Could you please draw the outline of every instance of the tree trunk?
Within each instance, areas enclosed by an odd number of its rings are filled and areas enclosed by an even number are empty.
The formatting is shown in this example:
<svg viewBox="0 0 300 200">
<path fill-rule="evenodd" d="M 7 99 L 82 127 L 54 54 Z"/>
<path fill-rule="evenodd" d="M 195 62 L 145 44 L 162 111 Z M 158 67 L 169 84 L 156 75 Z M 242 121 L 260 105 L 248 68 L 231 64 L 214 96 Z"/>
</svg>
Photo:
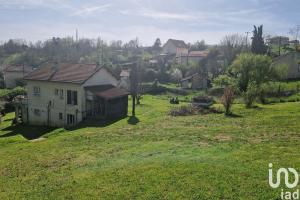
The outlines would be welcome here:
<svg viewBox="0 0 300 200">
<path fill-rule="evenodd" d="M 135 104 L 136 96 L 134 95 L 132 95 L 132 116 L 135 116 Z"/>
</svg>

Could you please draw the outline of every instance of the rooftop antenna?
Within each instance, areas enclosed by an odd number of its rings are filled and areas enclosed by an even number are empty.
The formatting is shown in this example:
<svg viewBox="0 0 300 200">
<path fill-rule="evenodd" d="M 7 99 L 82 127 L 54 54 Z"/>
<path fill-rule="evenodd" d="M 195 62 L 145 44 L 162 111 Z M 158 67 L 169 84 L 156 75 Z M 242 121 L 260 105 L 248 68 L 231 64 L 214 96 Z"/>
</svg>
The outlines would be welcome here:
<svg viewBox="0 0 300 200">
<path fill-rule="evenodd" d="M 76 42 L 78 42 L 78 29 L 76 29 Z"/>
</svg>

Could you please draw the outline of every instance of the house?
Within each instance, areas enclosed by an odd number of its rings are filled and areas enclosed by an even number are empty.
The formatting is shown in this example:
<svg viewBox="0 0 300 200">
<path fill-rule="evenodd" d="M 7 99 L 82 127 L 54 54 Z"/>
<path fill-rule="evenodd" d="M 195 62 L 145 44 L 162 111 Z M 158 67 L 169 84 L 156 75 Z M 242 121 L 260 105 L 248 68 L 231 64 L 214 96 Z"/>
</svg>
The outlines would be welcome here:
<svg viewBox="0 0 300 200">
<path fill-rule="evenodd" d="M 300 79 L 300 52 L 291 52 L 286 54 L 285 54 L 278 57 L 274 60 L 274 64 L 283 64 L 287 65 L 287 74 L 285 79 Z"/>
<path fill-rule="evenodd" d="M 202 75 L 200 73 L 196 73 L 192 75 L 184 78 L 180 80 L 180 84 L 183 89 L 207 89 L 208 85 L 208 83 L 207 78 L 206 78 Z"/>
<path fill-rule="evenodd" d="M 188 46 L 185 42 L 181 40 L 169 39 L 164 45 L 163 47 L 162 54 L 173 55 L 177 56 L 176 57 L 182 54 L 188 54 Z"/>
<path fill-rule="evenodd" d="M 6 88 L 15 88 L 18 84 L 19 81 L 20 83 L 23 79 L 23 77 L 32 71 L 33 71 L 34 68 L 30 66 L 22 65 L 9 65 L 11 66 L 6 66 L 4 70 L 3 69 L 4 83 Z"/>
<path fill-rule="evenodd" d="M 120 80 L 118 86 L 119 87 L 127 90 L 128 92 L 130 88 L 130 80 L 129 78 L 130 74 L 130 70 L 128 69 L 123 69 L 120 74 Z"/>
<path fill-rule="evenodd" d="M 72 64 L 64 63 L 62 64 L 47 64 L 33 71 L 23 78 L 27 83 L 26 87 L 27 91 L 27 98 L 16 102 L 16 117 L 25 123 L 32 125 L 38 125 L 56 127 L 66 127 L 75 125 L 87 118 L 108 119 L 115 119 L 123 117 L 127 115 L 128 99 L 128 92 L 117 87 L 118 79 L 111 73 L 109 69 L 104 66 L 100 66 L 96 64 Z"/>
<path fill-rule="evenodd" d="M 191 51 L 189 52 L 187 53 L 189 54 L 182 54 L 178 56 L 176 56 L 176 62 L 179 64 L 187 64 L 195 62 L 196 63 L 197 61 L 197 63 L 201 60 L 207 57 L 209 52 L 210 51 Z"/>
<path fill-rule="evenodd" d="M 269 38 L 267 42 L 272 45 L 280 45 L 278 44 L 285 46 L 283 45 L 288 45 L 289 43 L 289 37 L 281 36 L 274 36 L 276 37 Z"/>
</svg>

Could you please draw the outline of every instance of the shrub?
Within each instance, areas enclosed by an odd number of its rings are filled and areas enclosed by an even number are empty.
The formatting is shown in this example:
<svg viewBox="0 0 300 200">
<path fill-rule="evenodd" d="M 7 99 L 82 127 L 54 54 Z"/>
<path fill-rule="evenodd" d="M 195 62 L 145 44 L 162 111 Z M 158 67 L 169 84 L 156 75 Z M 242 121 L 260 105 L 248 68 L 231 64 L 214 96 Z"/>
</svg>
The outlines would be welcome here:
<svg viewBox="0 0 300 200">
<path fill-rule="evenodd" d="M 197 114 L 197 110 L 193 107 L 191 105 L 188 105 L 184 106 L 176 107 L 172 109 L 171 110 L 169 114 L 172 116 L 186 116 L 193 115 Z"/>
<path fill-rule="evenodd" d="M 227 87 L 226 89 L 225 87 L 224 93 L 221 99 L 221 103 L 222 103 L 225 109 L 225 115 L 230 115 L 231 113 L 231 108 L 234 102 L 234 89 L 231 87 Z"/>
<path fill-rule="evenodd" d="M 211 88 L 208 90 L 208 94 L 214 96 L 222 96 L 224 92 L 224 88 L 222 87 L 213 87 L 214 88 Z"/>
<path fill-rule="evenodd" d="M 213 108 L 194 107 L 196 106 L 189 105 L 185 105 L 187 106 L 182 106 L 173 108 L 169 113 L 172 116 L 187 116 L 199 114 L 205 114 L 216 113 L 220 113 L 222 112 L 217 109 L 212 107 Z"/>
<path fill-rule="evenodd" d="M 220 75 L 214 79 L 213 82 L 213 86 L 216 87 L 221 87 L 223 88 L 228 86 L 232 86 L 236 85 L 236 80 L 233 78 L 227 75 Z"/>
<path fill-rule="evenodd" d="M 255 84 L 250 83 L 248 86 L 247 91 L 245 92 L 243 92 L 244 101 L 247 108 L 253 107 L 252 106 L 258 95 L 258 90 Z"/>
</svg>

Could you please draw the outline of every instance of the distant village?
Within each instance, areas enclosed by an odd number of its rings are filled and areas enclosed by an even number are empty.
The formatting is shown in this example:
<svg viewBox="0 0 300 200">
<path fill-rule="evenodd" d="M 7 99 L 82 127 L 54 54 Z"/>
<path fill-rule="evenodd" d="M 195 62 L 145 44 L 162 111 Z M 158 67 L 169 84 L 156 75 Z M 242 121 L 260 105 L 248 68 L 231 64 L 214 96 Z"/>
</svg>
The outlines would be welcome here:
<svg viewBox="0 0 300 200">
<path fill-rule="evenodd" d="M 158 38 L 152 48 L 137 47 L 138 42 L 118 50 L 114 50 L 111 56 L 120 59 L 111 64 L 106 64 L 103 57 L 105 53 L 102 46 L 98 55 L 99 61 L 89 65 L 85 57 L 81 57 L 78 63 L 56 61 L 39 63 L 34 66 L 26 63 L 10 64 L 2 64 L 1 69 L 3 76 L 3 88 L 12 89 L 20 86 L 26 88 L 26 95 L 19 95 L 14 98 L 14 105 L 16 116 L 16 123 L 58 127 L 73 126 L 86 119 L 92 118 L 101 119 L 117 119 L 128 115 L 128 97 L 131 93 L 131 80 L 132 66 L 139 67 L 139 82 L 148 82 L 173 83 L 181 90 L 206 90 L 213 86 L 213 80 L 220 75 L 224 74 L 227 66 L 232 62 L 238 53 L 249 51 L 250 45 L 236 34 L 235 38 L 225 37 L 221 45 L 212 46 L 206 45 L 204 41 L 191 45 L 182 40 L 169 39 L 163 46 Z M 273 57 L 273 63 L 287 65 L 287 73 L 283 79 L 300 79 L 300 51 L 292 49 L 299 46 L 299 40 L 291 40 L 287 37 L 280 36 L 267 38 L 265 42 L 268 48 L 266 52 Z M 131 60 L 124 59 L 124 52 L 127 48 L 131 50 Z M 242 41 L 232 41 L 238 38 Z"/>
</svg>

